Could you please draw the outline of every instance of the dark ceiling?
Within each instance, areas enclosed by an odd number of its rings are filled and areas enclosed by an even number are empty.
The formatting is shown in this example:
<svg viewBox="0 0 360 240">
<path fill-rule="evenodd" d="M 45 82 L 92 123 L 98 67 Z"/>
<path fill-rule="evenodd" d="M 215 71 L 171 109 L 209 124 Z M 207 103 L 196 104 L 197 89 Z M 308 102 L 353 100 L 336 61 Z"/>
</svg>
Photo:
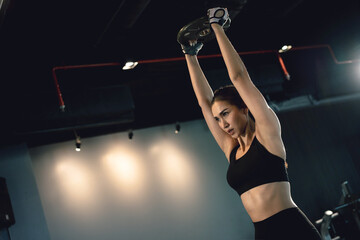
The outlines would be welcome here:
<svg viewBox="0 0 360 240">
<path fill-rule="evenodd" d="M 72 139 L 74 129 L 83 137 L 187 121 L 201 118 L 201 114 L 194 97 L 182 52 L 176 38 L 179 29 L 188 23 L 206 14 L 206 8 L 218 5 L 228 6 L 232 22 L 227 34 L 243 58 L 254 81 L 269 101 L 275 104 L 300 96 L 307 95 L 320 99 L 360 92 L 350 84 L 353 75 L 349 74 L 355 66 L 360 55 L 360 4 L 358 0 L 329 1 L 325 0 L 273 0 L 191 1 L 149 0 L 57 1 L 4 0 L 0 17 L 0 54 L 1 100 L 2 106 L 1 145 L 24 141 L 33 146 Z M 206 42 L 199 55 L 205 57 L 199 60 L 213 88 L 228 83 L 222 59 L 218 57 L 204 58 L 210 55 L 220 53 L 215 41 Z M 286 43 L 294 46 L 293 50 L 282 55 L 286 67 L 292 77 L 290 81 L 286 81 L 275 52 L 259 52 L 263 50 L 276 50 Z M 66 107 L 64 112 L 60 111 L 57 91 L 54 82 L 56 77 Z M 123 71 L 121 66 L 128 60 L 140 61 L 139 65 L 133 70 Z M 356 60 L 351 63 L 342 63 L 349 59 Z M 143 60 L 154 60 L 146 64 Z M 333 49 L 336 59 L 331 56 Z M 306 50 L 299 47 L 309 46 Z"/>
</svg>

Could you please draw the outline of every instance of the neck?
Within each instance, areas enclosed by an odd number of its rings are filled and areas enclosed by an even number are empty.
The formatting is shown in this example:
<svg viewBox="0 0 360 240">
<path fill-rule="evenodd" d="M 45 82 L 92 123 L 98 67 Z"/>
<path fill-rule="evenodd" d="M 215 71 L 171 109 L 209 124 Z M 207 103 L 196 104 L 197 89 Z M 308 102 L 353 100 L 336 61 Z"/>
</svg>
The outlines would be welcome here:
<svg viewBox="0 0 360 240">
<path fill-rule="evenodd" d="M 245 150 L 246 146 L 250 145 L 252 141 L 255 131 L 255 125 L 254 121 L 250 118 L 248 118 L 248 120 L 243 132 L 238 139 L 237 139 L 242 150 Z"/>
</svg>

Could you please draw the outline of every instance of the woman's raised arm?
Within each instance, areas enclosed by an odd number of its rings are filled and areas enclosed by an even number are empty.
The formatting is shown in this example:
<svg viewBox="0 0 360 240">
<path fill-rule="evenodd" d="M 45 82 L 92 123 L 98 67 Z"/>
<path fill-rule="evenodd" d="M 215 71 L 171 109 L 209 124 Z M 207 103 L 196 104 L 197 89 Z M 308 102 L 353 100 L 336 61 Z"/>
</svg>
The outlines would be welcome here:
<svg viewBox="0 0 360 240">
<path fill-rule="evenodd" d="M 192 85 L 199 105 L 201 109 L 206 122 L 210 130 L 216 141 L 227 157 L 233 146 L 233 139 L 226 133 L 221 129 L 214 117 L 211 110 L 211 103 L 213 96 L 213 92 L 201 68 L 196 55 L 190 55 L 185 52 L 185 57 L 191 80 Z"/>
<path fill-rule="evenodd" d="M 239 55 L 226 35 L 220 23 L 215 22 L 211 24 L 211 26 L 214 32 L 222 55 L 231 81 L 254 117 L 257 127 L 262 129 L 260 131 L 268 136 L 272 136 L 276 135 L 279 136 L 280 132 L 280 125 L 276 115 L 268 105 L 265 99 L 261 93 L 252 82 L 245 66 Z M 210 9 L 207 14 L 211 14 L 215 10 Z M 211 23 L 211 15 L 209 15 L 210 21 Z"/>
</svg>

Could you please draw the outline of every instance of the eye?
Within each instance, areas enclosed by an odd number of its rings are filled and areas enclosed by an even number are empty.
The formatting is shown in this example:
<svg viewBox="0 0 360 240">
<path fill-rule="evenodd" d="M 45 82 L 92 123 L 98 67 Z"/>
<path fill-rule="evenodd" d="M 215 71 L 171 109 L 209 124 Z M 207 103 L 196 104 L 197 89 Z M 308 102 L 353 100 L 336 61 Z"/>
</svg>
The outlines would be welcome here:
<svg viewBox="0 0 360 240">
<path fill-rule="evenodd" d="M 228 112 L 223 112 L 222 115 L 224 116 L 226 116 L 230 113 Z"/>
<path fill-rule="evenodd" d="M 214 117 L 215 121 L 217 121 L 218 123 L 219 119 L 218 117 Z"/>
</svg>

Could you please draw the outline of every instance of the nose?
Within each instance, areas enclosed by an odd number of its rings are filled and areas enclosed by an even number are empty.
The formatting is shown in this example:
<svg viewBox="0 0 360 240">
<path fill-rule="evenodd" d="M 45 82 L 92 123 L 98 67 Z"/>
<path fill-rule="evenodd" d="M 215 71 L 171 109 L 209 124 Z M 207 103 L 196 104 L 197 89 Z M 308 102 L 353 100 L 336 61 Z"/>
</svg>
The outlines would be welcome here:
<svg viewBox="0 0 360 240">
<path fill-rule="evenodd" d="M 229 123 L 226 122 L 228 121 L 226 121 L 223 119 L 221 120 L 222 128 L 225 129 L 229 127 Z"/>
</svg>

